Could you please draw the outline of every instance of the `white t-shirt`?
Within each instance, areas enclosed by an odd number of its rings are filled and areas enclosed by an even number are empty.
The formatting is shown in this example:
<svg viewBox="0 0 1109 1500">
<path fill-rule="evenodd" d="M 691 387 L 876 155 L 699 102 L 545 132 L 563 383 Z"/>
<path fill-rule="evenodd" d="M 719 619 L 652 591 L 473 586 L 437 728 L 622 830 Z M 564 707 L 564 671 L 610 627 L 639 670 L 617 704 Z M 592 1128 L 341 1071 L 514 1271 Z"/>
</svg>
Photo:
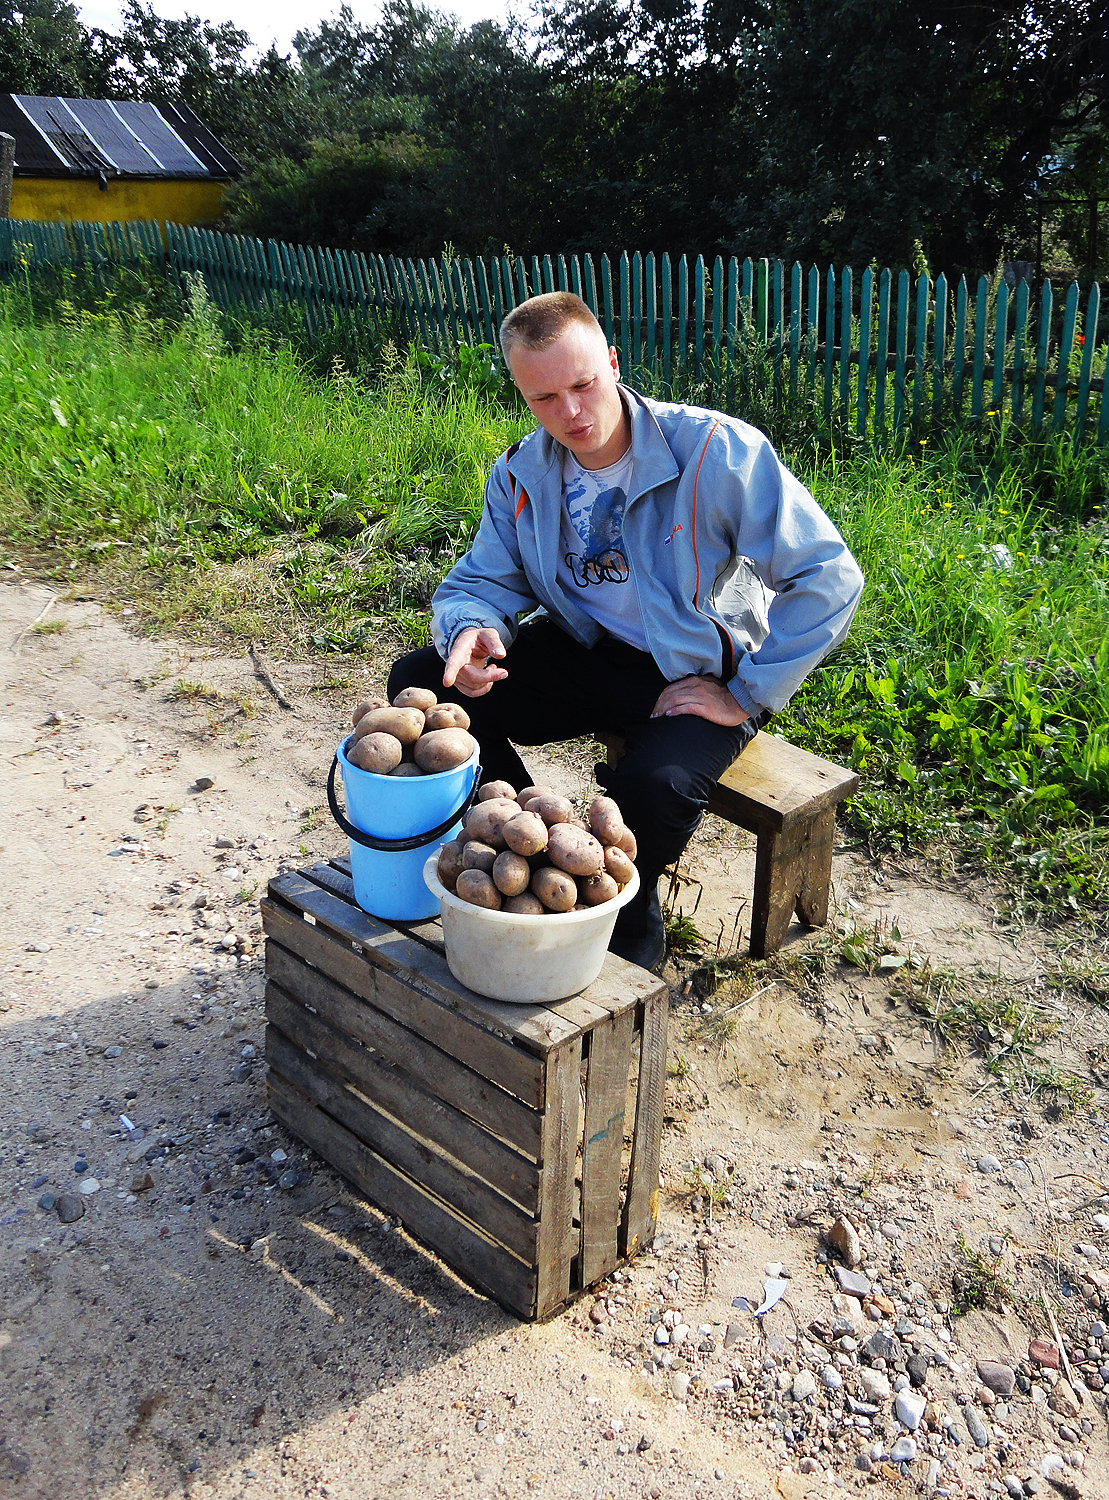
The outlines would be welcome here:
<svg viewBox="0 0 1109 1500">
<path fill-rule="evenodd" d="M 581 608 L 610 634 L 641 651 L 648 651 L 639 605 L 623 544 L 622 523 L 634 464 L 630 447 L 621 459 L 602 469 L 585 469 L 568 450 L 564 453 L 562 475 L 562 512 L 557 578 L 563 590 L 577 601 Z"/>
</svg>

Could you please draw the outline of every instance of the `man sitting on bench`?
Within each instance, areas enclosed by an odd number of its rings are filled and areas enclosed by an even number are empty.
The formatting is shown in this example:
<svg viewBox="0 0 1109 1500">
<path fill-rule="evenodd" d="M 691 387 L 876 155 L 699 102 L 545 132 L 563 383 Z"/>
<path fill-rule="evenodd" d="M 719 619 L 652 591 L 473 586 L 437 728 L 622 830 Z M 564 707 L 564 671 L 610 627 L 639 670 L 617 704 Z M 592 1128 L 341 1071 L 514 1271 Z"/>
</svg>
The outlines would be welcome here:
<svg viewBox="0 0 1109 1500">
<path fill-rule="evenodd" d="M 511 742 L 529 746 L 586 735 L 620 734 L 626 751 L 616 770 L 597 768 L 638 842 L 641 893 L 619 915 L 611 949 L 647 969 L 657 969 L 666 953 L 658 886 L 664 867 L 679 859 L 721 774 L 827 653 L 844 639 L 861 595 L 863 577 L 836 528 L 758 430 L 722 413 L 647 399 L 620 383 L 617 352 L 582 299 L 561 291 L 528 299 L 507 316 L 499 330 L 504 359 L 539 428 L 498 458 L 486 486 L 482 519 L 473 546 L 448 574 L 433 597 L 432 646 L 408 655 L 393 665 L 387 692 L 418 684 L 466 706 L 481 753 L 484 780 L 506 780 L 519 790 L 533 781 Z"/>
</svg>

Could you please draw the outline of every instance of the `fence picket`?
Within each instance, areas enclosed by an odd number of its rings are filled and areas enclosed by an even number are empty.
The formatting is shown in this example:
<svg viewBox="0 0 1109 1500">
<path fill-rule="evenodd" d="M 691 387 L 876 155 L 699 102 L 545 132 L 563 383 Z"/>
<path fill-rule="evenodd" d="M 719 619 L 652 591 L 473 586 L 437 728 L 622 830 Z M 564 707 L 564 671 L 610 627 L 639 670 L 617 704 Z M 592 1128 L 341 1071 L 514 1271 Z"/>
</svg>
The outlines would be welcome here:
<svg viewBox="0 0 1109 1500">
<path fill-rule="evenodd" d="M 840 358 L 839 399 L 838 417 L 845 432 L 849 427 L 850 421 L 851 327 L 853 296 L 853 280 L 851 268 L 845 267 L 841 274 Z"/>
<path fill-rule="evenodd" d="M 544 256 L 542 264 L 543 280 L 543 290 L 547 293 L 553 293 L 556 289 L 551 257 L 549 254 Z"/>
<path fill-rule="evenodd" d="M 1069 367 L 1077 317 L 1079 289 L 1076 281 L 1072 281 L 1065 304 L 1063 327 L 1056 366 L 1055 391 L 1052 428 L 1056 432 L 1062 431 L 1065 426 L 1066 414 L 1066 404 L 1069 386 Z"/>
<path fill-rule="evenodd" d="M 1032 430 L 1038 432 L 1042 425 L 1046 385 L 1046 378 L 1053 306 L 1053 295 L 1050 281 L 1045 279 L 1041 295 L 1041 314 L 1037 345 L 1032 407 Z"/>
<path fill-rule="evenodd" d="M 531 278 L 531 295 L 540 295 L 544 289 L 542 282 L 540 263 L 537 256 L 533 255 L 531 258 L 530 274 Z"/>
<path fill-rule="evenodd" d="M 961 276 L 956 291 L 956 301 L 951 396 L 953 413 L 958 419 L 962 413 L 965 358 L 966 313 L 968 293 L 965 276 Z"/>
<path fill-rule="evenodd" d="M 907 269 L 899 272 L 898 287 L 896 343 L 894 385 L 894 408 L 893 423 L 895 435 L 900 436 L 904 430 L 906 413 L 908 405 L 906 384 L 907 376 L 907 352 L 910 294 L 910 279 Z"/>
<path fill-rule="evenodd" d="M 1002 406 L 1005 357 L 1008 335 L 1008 312 L 1009 290 L 1006 282 L 1002 279 L 998 285 L 992 372 L 992 410 L 998 414 Z"/>
<path fill-rule="evenodd" d="M 662 372 L 664 381 L 669 385 L 671 373 L 673 293 L 671 264 L 669 254 L 664 252 L 661 265 L 661 290 L 662 300 L 661 317 L 662 339 Z"/>
<path fill-rule="evenodd" d="M 599 317 L 600 304 L 598 299 L 596 279 L 592 255 L 587 253 L 584 257 L 584 299 L 594 315 Z"/>
<path fill-rule="evenodd" d="M 602 293 L 604 308 L 604 321 L 607 343 L 610 348 L 615 345 L 614 332 L 614 315 L 611 270 L 611 264 L 607 253 L 602 255 L 601 264 L 602 286 Z"/>
<path fill-rule="evenodd" d="M 891 294 L 891 275 L 889 269 L 884 268 L 879 278 L 877 341 L 875 356 L 875 393 L 873 417 L 873 428 L 876 436 L 883 431 L 885 424 L 885 402 L 888 372 L 890 298 Z"/>
<path fill-rule="evenodd" d="M 517 301 L 519 305 L 530 298 L 527 280 L 527 274 L 522 256 L 516 263 L 517 285 L 519 294 Z"/>
<path fill-rule="evenodd" d="M 830 424 L 832 416 L 834 359 L 835 355 L 835 331 L 836 285 L 834 266 L 830 265 L 827 273 L 825 301 L 824 398 L 823 403 L 824 421 Z"/>
<path fill-rule="evenodd" d="M 1012 401 L 1012 417 L 1019 427 L 1023 414 L 1024 388 L 1026 361 L 1026 341 L 1029 285 L 1023 278 L 1018 281 L 1015 314 Z"/>
<path fill-rule="evenodd" d="M 820 307 L 820 275 L 815 263 L 810 269 L 808 281 L 807 324 L 809 342 L 806 392 L 811 396 L 815 388 L 819 337 Z"/>
<path fill-rule="evenodd" d="M 632 341 L 634 364 L 637 371 L 641 371 L 644 367 L 643 326 L 643 261 L 640 253 L 635 251 L 631 263 L 631 275 Z"/>
<path fill-rule="evenodd" d="M 869 266 L 864 270 L 860 294 L 860 335 L 857 394 L 857 416 L 856 433 L 862 439 L 866 434 L 868 415 L 868 382 L 873 293 L 873 274 Z"/>
<path fill-rule="evenodd" d="M 634 353 L 632 347 L 630 295 L 630 267 L 627 253 L 622 253 L 619 264 L 620 296 L 619 349 L 624 366 L 629 372 L 634 370 Z"/>
<path fill-rule="evenodd" d="M 644 257 L 644 299 L 645 309 L 646 367 L 652 374 L 656 373 L 657 298 L 655 257 L 652 251 Z"/>
<path fill-rule="evenodd" d="M 783 352 L 785 344 L 784 272 L 782 260 L 776 259 L 773 264 L 773 354 L 776 400 L 780 400 L 783 386 Z"/>
<path fill-rule="evenodd" d="M 979 278 L 976 300 L 972 387 L 971 394 L 971 417 L 975 422 L 981 418 L 982 411 L 985 358 L 985 343 L 987 314 L 988 282 L 985 276 Z"/>
<path fill-rule="evenodd" d="M 1077 453 L 1083 439 L 1091 386 L 1092 364 L 1100 304 L 1100 292 L 1099 285 L 1096 281 L 1091 284 L 1083 326 L 1084 340 L 1076 409 L 1074 449 Z M 1103 380 L 1102 409 L 1106 410 L 1106 400 Z"/>
<path fill-rule="evenodd" d="M 689 288 L 689 277 L 687 256 L 683 253 L 678 261 L 678 333 L 675 369 L 685 366 L 688 340 Z"/>
<path fill-rule="evenodd" d="M 567 275 L 567 267 L 565 256 L 561 254 L 558 257 L 558 286 L 559 290 L 564 292 L 569 290 L 569 285 Z"/>
<path fill-rule="evenodd" d="M 695 265 L 694 278 L 695 355 L 695 376 L 698 381 L 702 380 L 705 312 L 705 268 L 703 256 L 698 255 Z"/>
<path fill-rule="evenodd" d="M 925 271 L 917 277 L 917 312 L 914 348 L 912 422 L 914 430 L 918 430 L 924 407 L 926 391 L 927 333 L 931 286 L 930 279 Z"/>
<path fill-rule="evenodd" d="M 724 272 L 722 256 L 716 255 L 713 267 L 712 292 L 712 390 L 718 394 L 721 389 L 724 301 Z"/>
<path fill-rule="evenodd" d="M 496 347 L 497 337 L 495 327 L 499 330 L 500 319 L 496 317 L 484 260 L 479 257 L 477 261 L 477 295 L 479 299 L 483 318 L 484 341 Z M 474 271 L 471 266 L 471 276 Z"/>
<path fill-rule="evenodd" d="M 942 419 L 945 389 L 944 375 L 945 371 L 947 320 L 947 277 L 941 272 L 935 284 L 933 351 L 933 421 L 938 424 Z"/>
<path fill-rule="evenodd" d="M 739 280 L 737 259 L 733 256 L 729 258 L 725 352 L 727 406 L 733 409 L 735 400 L 737 360 L 742 357 L 740 344 L 737 338 L 737 321 L 739 314 Z"/>
</svg>

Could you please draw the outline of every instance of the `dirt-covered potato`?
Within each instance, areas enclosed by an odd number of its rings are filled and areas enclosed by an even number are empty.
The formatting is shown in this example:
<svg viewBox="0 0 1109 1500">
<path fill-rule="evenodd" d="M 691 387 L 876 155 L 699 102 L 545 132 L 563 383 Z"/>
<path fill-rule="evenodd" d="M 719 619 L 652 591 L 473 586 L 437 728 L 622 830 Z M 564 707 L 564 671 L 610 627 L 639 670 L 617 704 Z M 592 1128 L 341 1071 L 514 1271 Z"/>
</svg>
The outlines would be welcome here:
<svg viewBox="0 0 1109 1500">
<path fill-rule="evenodd" d="M 630 829 L 625 826 L 622 836 L 616 841 L 619 848 L 623 850 L 632 861 L 636 860 L 637 852 L 637 843 L 634 835 Z"/>
<path fill-rule="evenodd" d="M 360 702 L 353 711 L 351 718 L 352 727 L 356 727 L 361 717 L 366 713 L 375 709 L 388 706 L 386 699 L 378 697 L 371 697 Z"/>
<path fill-rule="evenodd" d="M 502 831 L 505 823 L 519 813 L 518 804 L 507 799 L 491 799 L 474 805 L 467 815 L 465 826 L 467 837 L 489 844 L 499 851 L 506 846 Z"/>
<path fill-rule="evenodd" d="M 413 708 L 425 713 L 435 707 L 437 703 L 437 696 L 432 690 L 415 687 L 409 687 L 402 690 L 392 701 L 392 706 L 396 708 Z"/>
<path fill-rule="evenodd" d="M 606 872 L 616 881 L 618 886 L 622 887 L 630 881 L 634 872 L 634 866 L 631 860 L 621 847 L 613 845 L 605 849 L 604 858 Z"/>
<path fill-rule="evenodd" d="M 404 761 L 389 772 L 390 776 L 401 778 L 421 777 L 424 773 L 417 765 L 410 761 Z"/>
<path fill-rule="evenodd" d="M 549 866 L 535 872 L 531 877 L 530 888 L 532 892 L 549 911 L 562 912 L 572 910 L 577 900 L 577 887 L 571 876 L 559 869 Z"/>
<path fill-rule="evenodd" d="M 549 826 L 566 821 L 574 816 L 573 806 L 567 798 L 550 793 L 531 799 L 528 804 L 526 810 L 539 816 Z"/>
<path fill-rule="evenodd" d="M 488 874 L 492 873 L 497 854 L 496 850 L 485 844 L 474 840 L 466 843 L 463 849 L 462 863 L 464 869 L 479 869 Z"/>
<path fill-rule="evenodd" d="M 552 788 L 546 786 L 537 785 L 524 788 L 516 795 L 521 807 L 526 808 L 528 801 L 540 796 L 554 795 Z"/>
<path fill-rule="evenodd" d="M 512 914 L 525 915 L 543 915 L 546 909 L 536 896 L 529 892 L 524 892 L 504 900 L 503 910 Z"/>
<path fill-rule="evenodd" d="M 393 735 L 404 746 L 415 743 L 422 733 L 424 725 L 424 714 L 420 709 L 387 707 L 370 710 L 361 717 L 355 731 L 356 736 L 361 737 L 368 734 L 382 732 Z"/>
<path fill-rule="evenodd" d="M 457 841 L 451 841 L 444 844 L 440 850 L 437 863 L 438 878 L 446 888 L 453 891 L 458 876 L 462 871 L 463 846 Z"/>
<path fill-rule="evenodd" d="M 485 801 L 494 799 L 516 801 L 516 792 L 506 780 L 495 780 L 483 784 L 478 793 L 478 801 Z"/>
<path fill-rule="evenodd" d="M 615 898 L 619 893 L 619 887 L 613 877 L 605 871 L 601 872 L 578 881 L 579 897 L 587 906 L 597 906 Z"/>
<path fill-rule="evenodd" d="M 617 844 L 625 827 L 618 805 L 613 799 L 605 796 L 597 796 L 589 807 L 588 822 L 591 830 L 601 843 L 606 846 Z"/>
<path fill-rule="evenodd" d="M 491 869 L 493 880 L 503 895 L 510 897 L 518 895 L 527 890 L 531 876 L 531 869 L 527 860 L 509 848 L 497 855 Z"/>
<path fill-rule="evenodd" d="M 400 764 L 403 752 L 402 744 L 394 735 L 378 731 L 356 738 L 348 751 L 348 759 L 356 766 L 365 771 L 377 774 L 387 774 Z"/>
<path fill-rule="evenodd" d="M 584 877 L 596 874 L 604 867 L 604 851 L 602 845 L 585 830 L 566 823 L 558 823 L 549 829 L 547 853 L 552 864 L 571 875 Z"/>
<path fill-rule="evenodd" d="M 457 878 L 455 892 L 459 898 L 471 904 L 491 910 L 500 910 L 502 903 L 502 897 L 489 874 L 479 869 L 464 869 Z"/>
<path fill-rule="evenodd" d="M 422 734 L 415 743 L 413 753 L 417 765 L 428 774 L 443 772 L 464 764 L 473 753 L 475 741 L 464 728 L 445 728 Z"/>
<path fill-rule="evenodd" d="M 535 856 L 546 848 L 548 840 L 548 829 L 540 816 L 530 812 L 520 812 L 503 824 L 502 834 L 507 846 L 518 854 L 527 857 Z"/>
<path fill-rule="evenodd" d="M 453 703 L 440 703 L 425 712 L 425 732 L 451 728 L 468 730 L 470 726 L 470 717 L 462 707 Z"/>
</svg>

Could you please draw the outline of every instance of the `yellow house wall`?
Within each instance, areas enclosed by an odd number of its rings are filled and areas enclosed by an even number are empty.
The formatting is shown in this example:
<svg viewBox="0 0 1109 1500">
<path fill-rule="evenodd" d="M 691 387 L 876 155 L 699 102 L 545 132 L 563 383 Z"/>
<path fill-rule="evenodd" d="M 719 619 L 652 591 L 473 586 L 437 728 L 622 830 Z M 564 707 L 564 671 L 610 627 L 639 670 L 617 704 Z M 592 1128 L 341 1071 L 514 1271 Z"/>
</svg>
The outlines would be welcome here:
<svg viewBox="0 0 1109 1500">
<path fill-rule="evenodd" d="M 221 213 L 226 183 L 212 181 L 138 180 L 109 179 L 106 191 L 101 191 L 95 179 L 15 177 L 9 217 L 36 221 L 121 222 L 150 219 L 181 224 L 204 224 L 214 222 Z"/>
</svg>

